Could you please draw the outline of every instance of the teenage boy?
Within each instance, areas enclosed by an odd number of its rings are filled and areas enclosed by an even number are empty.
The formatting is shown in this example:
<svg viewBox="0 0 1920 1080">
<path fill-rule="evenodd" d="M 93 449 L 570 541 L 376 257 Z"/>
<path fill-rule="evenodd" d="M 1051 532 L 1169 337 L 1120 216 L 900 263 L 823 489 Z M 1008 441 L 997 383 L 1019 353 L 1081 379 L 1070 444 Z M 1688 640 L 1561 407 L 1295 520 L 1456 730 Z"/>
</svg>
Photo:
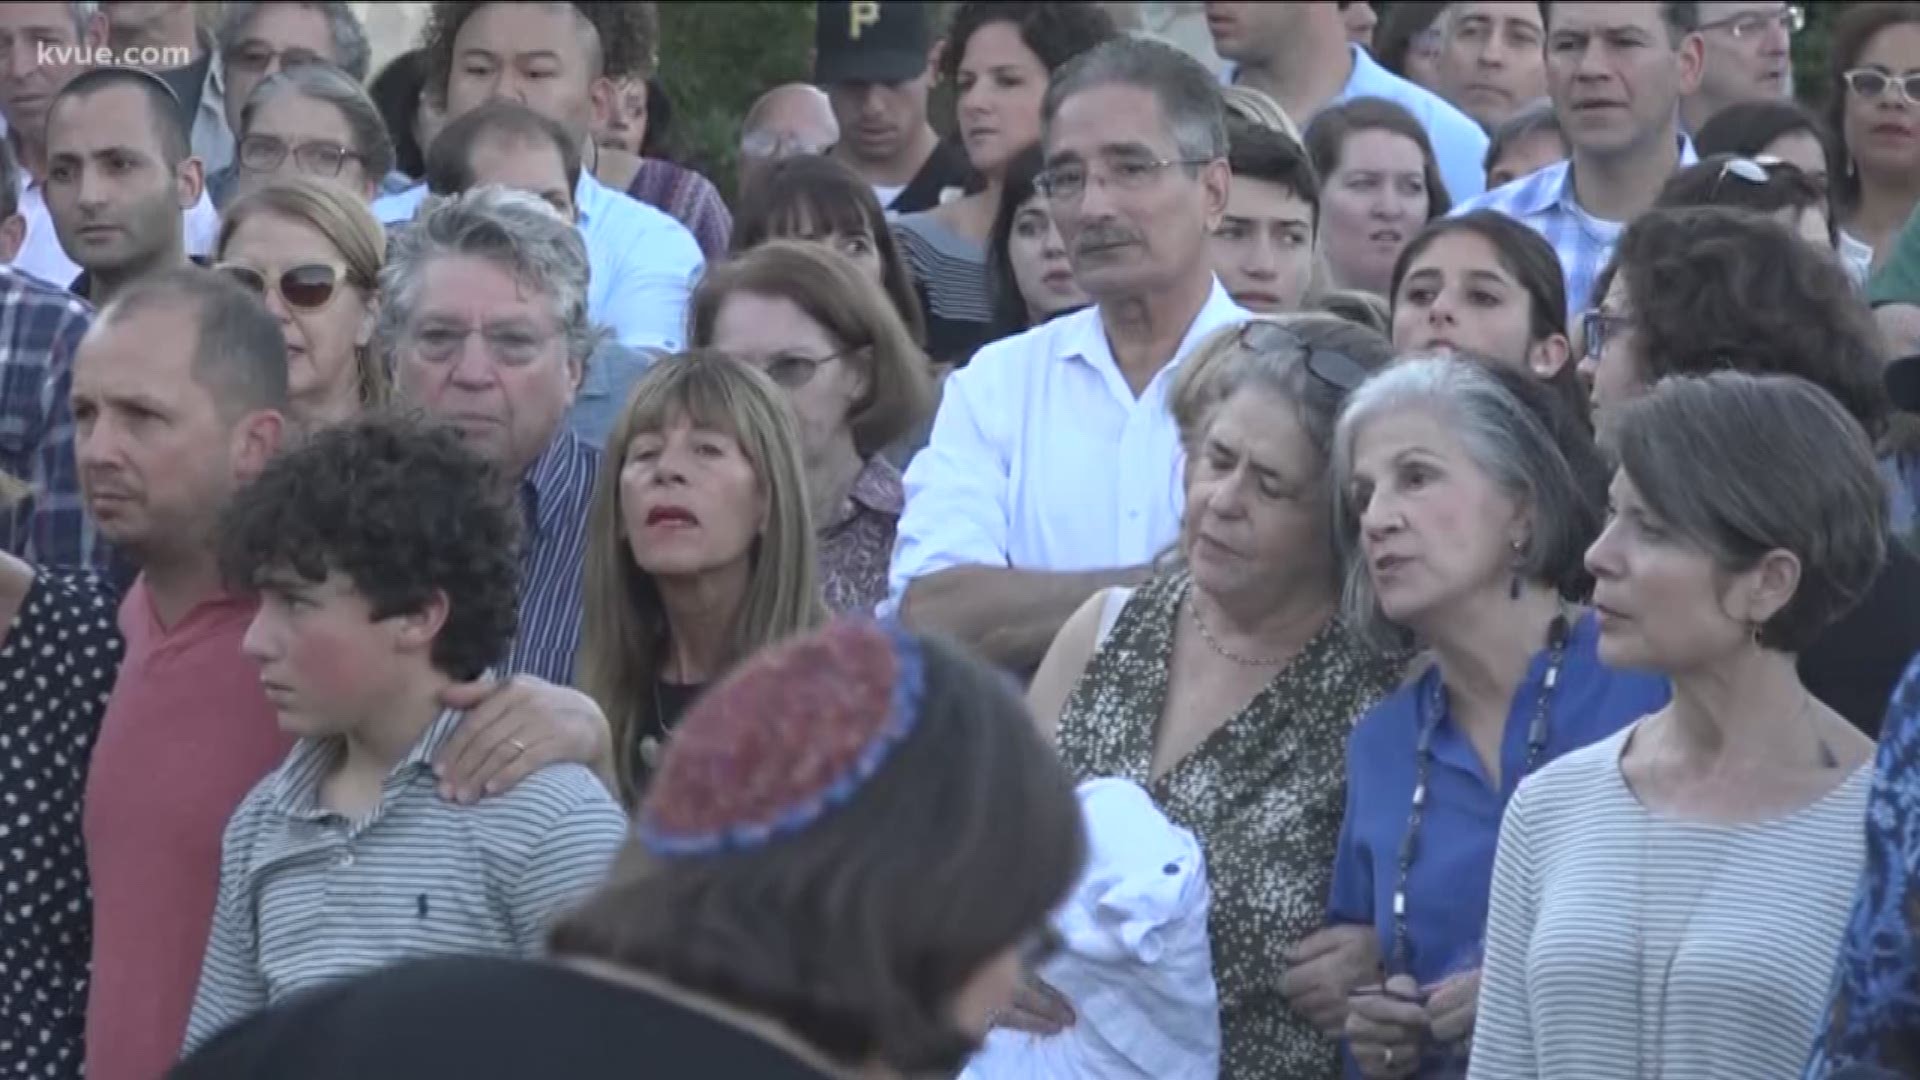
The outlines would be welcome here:
<svg viewBox="0 0 1920 1080">
<path fill-rule="evenodd" d="M 186 1041 L 191 1049 L 233 1022 L 295 991 L 415 956 L 450 953 L 537 953 L 549 920 L 599 881 L 627 834 L 626 816 L 592 772 L 578 765 L 552 765 L 495 799 L 466 807 L 440 797 L 429 763 L 462 716 L 437 704 L 444 687 L 477 677 L 504 655 L 517 621 L 519 512 L 485 463 L 450 429 L 398 416 L 374 416 L 326 430 L 277 460 L 237 496 L 220 523 L 220 570 L 232 587 L 259 592 L 260 608 L 242 642 L 284 729 L 300 738 L 285 762 L 251 791 L 226 827 L 216 912 Z"/>
</svg>

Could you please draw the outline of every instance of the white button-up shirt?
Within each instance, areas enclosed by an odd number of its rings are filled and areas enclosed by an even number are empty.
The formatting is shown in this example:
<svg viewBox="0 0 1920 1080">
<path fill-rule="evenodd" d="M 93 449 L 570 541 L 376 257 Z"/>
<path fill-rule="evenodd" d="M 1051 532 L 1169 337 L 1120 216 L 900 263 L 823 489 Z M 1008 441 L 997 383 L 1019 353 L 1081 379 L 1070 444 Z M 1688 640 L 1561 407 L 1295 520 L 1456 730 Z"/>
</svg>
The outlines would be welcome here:
<svg viewBox="0 0 1920 1080">
<path fill-rule="evenodd" d="M 589 314 L 593 321 L 611 329 L 618 340 L 629 348 L 678 350 L 683 344 L 685 312 L 691 291 L 704 266 L 704 256 L 690 231 L 672 217 L 600 182 L 583 168 L 574 192 L 579 226 L 586 244 L 590 263 Z M 381 222 L 388 225 L 410 221 L 429 193 L 424 184 L 375 200 L 372 209 Z"/>
<path fill-rule="evenodd" d="M 958 565 L 980 565 L 1047 571 L 1106 569 L 1144 564 L 1177 538 L 1183 501 L 1180 440 L 1166 396 L 1183 358 L 1210 332 L 1249 317 L 1217 282 L 1170 361 L 1136 398 L 1115 360 L 1097 308 L 1088 308 L 986 346 L 947 380 L 928 447 L 916 456 L 905 474 L 906 500 L 890 574 L 890 611 L 915 579 Z"/>
<path fill-rule="evenodd" d="M 23 167 L 18 173 L 18 212 L 25 221 L 25 239 L 11 266 L 62 288 L 70 288 L 82 269 L 68 256 L 59 239 L 45 199 L 45 183 L 31 179 Z M 195 205 L 183 213 L 185 251 L 188 256 L 210 256 L 217 241 L 220 218 L 204 189 Z"/>
</svg>

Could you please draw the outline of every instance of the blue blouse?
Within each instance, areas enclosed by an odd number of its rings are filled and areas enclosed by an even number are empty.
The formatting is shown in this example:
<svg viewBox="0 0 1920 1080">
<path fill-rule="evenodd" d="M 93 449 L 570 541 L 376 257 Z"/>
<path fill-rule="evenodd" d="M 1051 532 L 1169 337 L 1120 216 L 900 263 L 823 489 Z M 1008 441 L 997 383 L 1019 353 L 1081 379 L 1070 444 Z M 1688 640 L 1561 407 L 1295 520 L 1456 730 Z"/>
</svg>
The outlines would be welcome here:
<svg viewBox="0 0 1920 1080">
<path fill-rule="evenodd" d="M 1534 657 L 1512 703 L 1502 741 L 1500 786 L 1492 786 L 1470 741 L 1443 715 L 1433 737 L 1428 799 L 1407 886 L 1407 959 L 1411 974 L 1423 988 L 1480 966 L 1493 863 L 1502 814 L 1522 775 L 1528 753 L 1528 734 L 1549 661 L 1544 648 Z M 1330 904 L 1331 922 L 1374 924 L 1383 960 L 1390 958 L 1394 938 L 1392 908 L 1401 844 L 1406 833 L 1417 769 L 1416 748 L 1423 702 L 1441 676 L 1431 667 L 1419 679 L 1380 702 L 1362 718 L 1350 739 L 1346 814 L 1336 854 Z M 1598 624 L 1590 614 L 1574 624 L 1548 715 L 1547 741 L 1536 769 L 1561 755 L 1601 740 L 1667 703 L 1670 691 L 1665 677 L 1607 669 L 1597 658 Z"/>
<path fill-rule="evenodd" d="M 1806 1071 L 1809 1080 L 1825 1080 L 1852 1065 L 1889 1070 L 1887 1075 L 1920 1076 L 1920 657 L 1906 671 L 1882 728 L 1866 822 L 1866 862 L 1838 959 L 1834 1000 L 1825 1030 Z"/>
</svg>

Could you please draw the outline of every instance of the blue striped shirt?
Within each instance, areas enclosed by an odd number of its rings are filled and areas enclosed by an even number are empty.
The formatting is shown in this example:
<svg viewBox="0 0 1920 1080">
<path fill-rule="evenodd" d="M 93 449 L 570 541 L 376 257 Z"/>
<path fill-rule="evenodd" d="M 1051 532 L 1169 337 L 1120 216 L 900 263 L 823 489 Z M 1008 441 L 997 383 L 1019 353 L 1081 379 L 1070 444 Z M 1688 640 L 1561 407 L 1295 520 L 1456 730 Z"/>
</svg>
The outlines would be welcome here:
<svg viewBox="0 0 1920 1080">
<path fill-rule="evenodd" d="M 320 785 L 343 753 L 339 738 L 302 739 L 281 766 L 254 787 L 228 823 L 223 842 L 220 887 L 199 986 L 187 1030 L 190 1050 L 234 1022 L 294 992 L 411 958 L 449 954 L 538 954 L 550 921 L 599 884 L 628 832 L 626 815 L 596 777 L 583 766 L 564 764 L 543 768 L 509 791 L 468 807 L 440 799 L 430 762 L 464 715 L 447 710 L 385 779 L 379 804 L 361 820 L 349 820 L 319 804 Z"/>
<path fill-rule="evenodd" d="M 1596 218 L 1578 204 L 1571 157 L 1520 178 L 1454 208 L 1454 216 L 1481 209 L 1496 210 L 1532 228 L 1550 243 L 1558 256 L 1565 277 L 1569 324 L 1603 298 L 1590 296 L 1595 281 L 1610 259 L 1625 224 Z M 1682 134 L 1680 138 L 1678 168 L 1684 169 L 1698 162 L 1692 141 Z"/>
<path fill-rule="evenodd" d="M 0 469 L 31 486 L 31 498 L 9 510 L 0 509 L 0 547 L 40 565 L 107 568 L 108 556 L 85 509 L 75 462 L 75 432 L 69 401 L 75 353 L 92 322 L 93 308 L 64 289 L 11 267 L 0 267 Z"/>
<path fill-rule="evenodd" d="M 505 666 L 511 674 L 525 673 L 557 685 L 571 685 L 581 636 L 581 578 L 586 546 L 586 528 L 601 452 L 563 426 L 520 484 L 526 531 L 522 552 L 519 627 Z"/>
</svg>

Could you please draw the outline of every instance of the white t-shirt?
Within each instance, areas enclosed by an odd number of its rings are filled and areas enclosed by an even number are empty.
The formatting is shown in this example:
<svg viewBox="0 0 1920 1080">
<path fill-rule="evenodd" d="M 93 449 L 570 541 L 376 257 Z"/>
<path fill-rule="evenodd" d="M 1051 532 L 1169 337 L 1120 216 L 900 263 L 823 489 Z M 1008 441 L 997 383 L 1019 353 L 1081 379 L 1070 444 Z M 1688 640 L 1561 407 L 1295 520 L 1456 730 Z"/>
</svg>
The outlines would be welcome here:
<svg viewBox="0 0 1920 1080">
<path fill-rule="evenodd" d="M 905 189 L 908 185 L 903 184 L 894 186 L 870 185 L 877 199 L 883 209 L 890 209 L 893 203 Z"/>
</svg>

